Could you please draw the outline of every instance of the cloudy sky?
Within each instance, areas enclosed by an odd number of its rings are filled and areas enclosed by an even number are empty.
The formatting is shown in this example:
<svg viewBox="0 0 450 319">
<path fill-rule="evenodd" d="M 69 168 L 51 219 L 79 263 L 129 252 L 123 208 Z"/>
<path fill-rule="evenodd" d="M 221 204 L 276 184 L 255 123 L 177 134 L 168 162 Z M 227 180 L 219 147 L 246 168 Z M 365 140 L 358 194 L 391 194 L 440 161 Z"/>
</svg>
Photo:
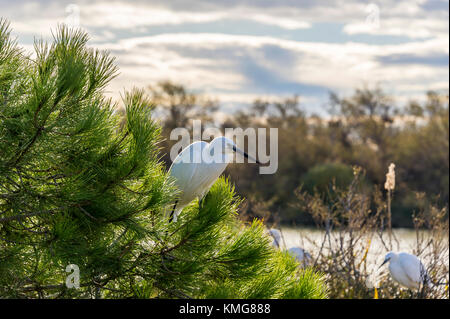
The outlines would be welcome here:
<svg viewBox="0 0 450 319">
<path fill-rule="evenodd" d="M 120 74 L 107 89 L 116 97 L 125 88 L 144 87 L 162 80 L 170 80 L 183 84 L 191 90 L 219 99 L 222 103 L 224 113 L 248 106 L 256 97 L 274 98 L 298 94 L 302 105 L 308 112 L 322 114 L 330 90 L 342 96 L 349 94 L 357 87 L 379 85 L 401 105 L 410 99 L 423 99 L 426 90 L 449 91 L 449 1 L 435 0 L 412 0 L 350 1 L 334 0 L 317 1 L 309 0 L 223 0 L 219 1 L 193 0 L 106 1 L 101 0 L 43 1 L 0 0 L 0 16 L 8 19 L 20 44 L 31 51 L 34 37 L 51 38 L 51 31 L 61 22 L 76 24 L 88 31 L 91 37 L 90 45 L 108 50 L 117 58 Z"/>
</svg>

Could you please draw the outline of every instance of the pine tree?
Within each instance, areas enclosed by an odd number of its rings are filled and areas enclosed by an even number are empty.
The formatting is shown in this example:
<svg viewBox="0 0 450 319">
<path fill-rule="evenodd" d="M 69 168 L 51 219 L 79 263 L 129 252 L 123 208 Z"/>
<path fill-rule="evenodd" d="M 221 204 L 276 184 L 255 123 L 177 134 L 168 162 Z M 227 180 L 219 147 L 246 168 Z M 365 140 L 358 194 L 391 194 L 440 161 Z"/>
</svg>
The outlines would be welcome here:
<svg viewBox="0 0 450 319">
<path fill-rule="evenodd" d="M 62 26 L 58 29 L 51 44 L 35 40 L 35 57 L 25 55 L 11 37 L 7 22 L 0 20 L 0 298 L 324 298 L 326 290 L 321 277 L 311 270 L 300 270 L 292 257 L 271 247 L 260 220 L 246 226 L 236 218 L 236 212 L 240 200 L 227 180 L 222 178 L 213 186 L 200 209 L 197 200 L 185 209 L 176 223 L 168 223 L 164 213 L 174 200 L 176 191 L 159 159 L 158 146 L 160 127 L 151 117 L 152 107 L 142 91 L 136 89 L 122 95 L 126 111 L 124 123 L 115 110 L 116 105 L 102 94 L 105 86 L 118 73 L 113 58 L 106 53 L 87 48 L 88 36 L 83 32 Z M 79 268 L 79 289 L 66 284 L 68 265 Z"/>
</svg>

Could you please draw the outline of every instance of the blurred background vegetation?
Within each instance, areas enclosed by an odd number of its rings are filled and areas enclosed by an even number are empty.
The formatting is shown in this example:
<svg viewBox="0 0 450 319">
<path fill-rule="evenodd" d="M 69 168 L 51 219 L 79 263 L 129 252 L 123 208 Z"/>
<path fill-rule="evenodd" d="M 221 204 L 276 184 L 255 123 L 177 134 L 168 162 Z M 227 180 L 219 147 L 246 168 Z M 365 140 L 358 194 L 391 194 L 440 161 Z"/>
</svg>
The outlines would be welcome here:
<svg viewBox="0 0 450 319">
<path fill-rule="evenodd" d="M 425 205 L 431 203 L 441 207 L 448 206 L 449 194 L 449 118 L 448 95 L 429 91 L 423 104 L 413 100 L 406 105 L 400 106 L 381 89 L 364 87 L 355 90 L 351 96 L 340 97 L 330 91 L 328 107 L 329 116 L 325 118 L 305 114 L 299 95 L 277 100 L 256 99 L 249 108 L 241 110 L 224 118 L 219 116 L 220 102 L 191 92 L 182 85 L 169 82 L 161 82 L 147 89 L 160 117 L 163 128 L 162 157 L 168 168 L 171 162 L 169 155 L 171 146 L 177 142 L 169 140 L 171 129 L 178 127 L 192 128 L 192 119 L 202 119 L 202 126 L 215 126 L 221 128 L 240 128 L 274 127 L 278 128 L 279 151 L 277 172 L 272 175 L 260 175 L 257 165 L 230 164 L 225 173 L 236 186 L 237 193 L 247 199 L 240 208 L 241 218 L 250 220 L 255 217 L 262 218 L 269 224 L 298 225 L 313 225 L 312 215 L 296 206 L 295 190 L 301 189 L 312 194 L 317 192 L 326 198 L 331 185 L 345 190 L 353 179 L 353 166 L 361 166 L 365 171 L 364 189 L 369 193 L 383 188 L 389 163 L 396 163 L 396 186 L 392 202 L 392 227 L 413 227 L 411 215 Z M 422 194 L 422 203 L 417 202 L 417 194 Z"/>
</svg>

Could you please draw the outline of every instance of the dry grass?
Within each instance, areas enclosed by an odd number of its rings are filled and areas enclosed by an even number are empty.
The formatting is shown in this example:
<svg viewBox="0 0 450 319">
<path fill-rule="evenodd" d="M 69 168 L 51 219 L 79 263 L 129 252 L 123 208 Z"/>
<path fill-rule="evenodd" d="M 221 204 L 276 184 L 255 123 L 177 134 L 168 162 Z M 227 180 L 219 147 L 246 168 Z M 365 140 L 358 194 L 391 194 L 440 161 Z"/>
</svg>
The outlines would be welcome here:
<svg viewBox="0 0 450 319">
<path fill-rule="evenodd" d="M 318 228 L 326 230 L 321 240 L 309 241 L 315 247 L 311 252 L 314 258 L 313 267 L 326 275 L 330 298 L 448 298 L 448 272 L 449 240 L 448 208 L 439 209 L 432 205 L 426 204 L 421 193 L 416 200 L 423 202 L 421 210 L 412 214 L 413 222 L 416 232 L 416 241 L 412 251 L 406 251 L 416 255 L 422 260 L 433 283 L 431 288 L 424 287 L 418 291 L 410 291 L 401 287 L 390 278 L 386 267 L 378 269 L 387 251 L 399 251 L 401 244 L 393 231 L 389 231 L 389 202 L 380 189 L 368 192 L 362 183 L 363 171 L 357 168 L 354 172 L 354 180 L 346 190 L 340 190 L 333 186 L 327 195 L 319 194 L 310 195 L 299 188 L 296 192 L 299 208 L 310 213 Z M 369 260 L 369 256 L 379 256 L 373 260 Z"/>
</svg>

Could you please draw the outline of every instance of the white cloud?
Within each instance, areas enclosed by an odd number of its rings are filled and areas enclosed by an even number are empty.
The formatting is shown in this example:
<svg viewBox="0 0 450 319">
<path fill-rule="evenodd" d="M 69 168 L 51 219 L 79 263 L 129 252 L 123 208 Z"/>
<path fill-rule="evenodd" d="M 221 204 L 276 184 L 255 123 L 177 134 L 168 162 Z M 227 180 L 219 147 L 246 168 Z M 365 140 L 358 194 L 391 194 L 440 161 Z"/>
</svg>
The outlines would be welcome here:
<svg viewBox="0 0 450 319">
<path fill-rule="evenodd" d="M 405 36 L 415 39 L 422 38 L 427 38 L 437 36 L 442 36 L 448 34 L 448 24 L 441 20 L 436 20 L 427 18 L 423 19 L 393 18 L 389 19 L 380 19 L 379 26 L 365 22 L 358 22 L 350 23 L 345 25 L 343 31 L 350 35 L 361 34 L 382 35 Z"/>
<path fill-rule="evenodd" d="M 216 96 L 227 105 L 248 104 L 258 96 L 274 97 L 294 93 L 297 87 L 313 91 L 310 96 L 305 96 L 304 101 L 318 106 L 323 99 L 314 89 L 321 88 L 344 92 L 348 92 L 364 83 L 373 84 L 380 83 L 392 93 L 402 99 L 409 95 L 413 96 L 430 89 L 448 90 L 448 65 L 442 66 L 426 62 L 435 56 L 444 57 L 449 54 L 448 25 L 448 10 L 429 9 L 425 0 L 409 1 L 380 0 L 375 2 L 379 10 L 379 25 L 371 23 L 368 2 L 335 0 L 317 2 L 307 1 L 295 3 L 287 0 L 271 1 L 194 1 L 189 0 L 169 2 L 161 0 L 127 2 L 121 1 L 96 1 L 78 0 L 81 26 L 89 31 L 95 47 L 111 50 L 116 57 L 122 74 L 113 81 L 108 89 L 116 97 L 123 88 L 135 86 L 144 86 L 167 79 L 184 84 L 189 88 Z M 15 34 L 29 38 L 34 35 L 48 37 L 59 22 L 64 22 L 67 16 L 66 9 L 68 2 L 47 1 L 43 2 L 12 2 L 2 5 L 2 15 L 10 20 Z M 387 44 L 344 42 L 297 41 L 283 39 L 284 34 L 301 29 L 312 31 L 318 23 L 332 23 L 330 28 L 344 25 L 343 32 L 350 37 L 363 34 L 401 36 L 402 42 Z M 196 33 L 184 32 L 187 24 L 219 24 L 225 21 L 256 22 L 255 29 L 263 25 L 268 30 L 282 28 L 270 36 L 240 35 L 214 33 L 210 30 L 200 30 Z M 172 27 L 173 33 L 165 33 L 149 36 L 150 32 L 163 25 Z M 424 62 L 408 63 L 403 57 L 420 57 Z M 288 89 L 281 88 L 285 84 Z"/>
<path fill-rule="evenodd" d="M 402 95 L 409 91 L 415 91 L 422 86 L 423 90 L 448 88 L 448 68 L 441 68 L 430 65 L 412 65 L 384 64 L 377 59 L 380 57 L 413 52 L 417 54 L 448 53 L 448 40 L 438 39 L 395 45 L 373 45 L 357 43 L 337 44 L 302 42 L 278 39 L 279 38 L 206 33 L 200 34 L 179 33 L 127 39 L 111 44 L 111 48 L 115 50 L 123 74 L 127 74 L 126 79 L 117 78 L 124 83 L 141 83 L 145 85 L 161 79 L 168 79 L 186 84 L 189 88 L 212 94 L 225 102 L 241 102 L 248 103 L 261 94 L 246 92 L 248 84 L 247 74 L 242 71 L 242 65 L 249 59 L 254 60 L 258 67 L 269 70 L 272 75 L 295 83 L 320 86 L 339 91 L 346 91 L 365 84 L 380 84 L 389 90 L 395 88 L 394 94 Z M 294 57 L 292 61 L 279 60 L 264 56 L 264 49 L 268 46 L 278 48 L 287 52 Z M 273 92 L 266 92 L 266 96 L 278 96 L 282 93 Z M 261 83 L 267 80 L 260 78 Z M 110 46 L 105 43 L 104 48 Z"/>
<path fill-rule="evenodd" d="M 105 27 L 113 29 L 127 29 L 147 26 L 164 25 L 178 25 L 188 23 L 205 23 L 228 19 L 238 19 L 249 20 L 292 30 L 297 29 L 309 28 L 310 24 L 304 21 L 300 21 L 296 19 L 262 12 L 250 12 L 237 9 L 231 10 L 203 12 L 194 10 L 177 12 L 166 8 L 149 6 L 144 4 L 137 4 L 118 2 L 99 2 L 97 3 L 87 4 L 83 6 L 82 15 L 83 23 L 89 26 L 100 27 Z"/>
</svg>

